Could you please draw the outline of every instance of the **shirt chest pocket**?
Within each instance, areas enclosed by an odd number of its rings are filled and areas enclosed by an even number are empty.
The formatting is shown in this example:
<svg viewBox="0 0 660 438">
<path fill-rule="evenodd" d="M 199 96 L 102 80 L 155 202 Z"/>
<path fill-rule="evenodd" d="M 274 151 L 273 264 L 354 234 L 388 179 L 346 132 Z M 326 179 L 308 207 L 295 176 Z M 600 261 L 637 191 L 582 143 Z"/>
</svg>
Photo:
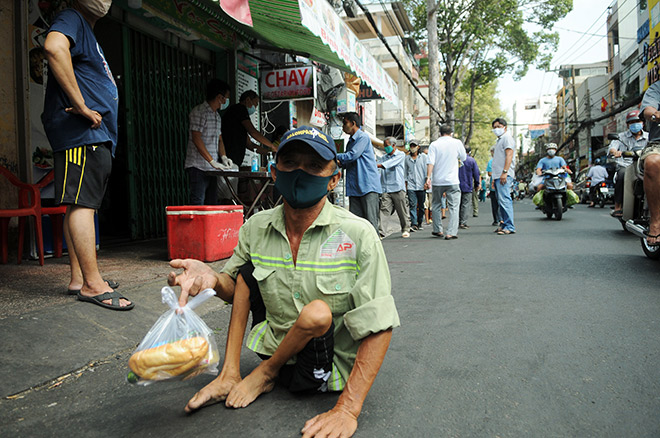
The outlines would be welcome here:
<svg viewBox="0 0 660 438">
<path fill-rule="evenodd" d="M 282 298 L 279 294 L 285 289 L 281 283 L 281 281 L 276 274 L 276 268 L 256 266 L 253 272 L 253 278 L 257 281 L 262 298 L 267 311 L 271 314 L 281 316 L 283 307 Z"/>
<path fill-rule="evenodd" d="M 333 316 L 344 314 L 354 307 L 350 293 L 356 281 L 355 273 L 343 274 L 321 275 L 316 275 L 316 286 L 320 293 L 320 297 L 331 309 Z"/>
</svg>

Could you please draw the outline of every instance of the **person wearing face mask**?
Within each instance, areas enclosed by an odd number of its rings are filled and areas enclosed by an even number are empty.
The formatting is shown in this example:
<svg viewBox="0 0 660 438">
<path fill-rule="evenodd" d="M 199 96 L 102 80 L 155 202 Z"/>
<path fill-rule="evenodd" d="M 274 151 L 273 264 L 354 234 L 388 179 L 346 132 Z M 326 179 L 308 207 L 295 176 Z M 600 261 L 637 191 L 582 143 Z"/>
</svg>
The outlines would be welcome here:
<svg viewBox="0 0 660 438">
<path fill-rule="evenodd" d="M 229 103 L 230 88 L 227 83 L 218 79 L 212 79 L 206 86 L 206 101 L 194 108 L 189 114 L 189 136 L 184 167 L 188 175 L 189 181 L 189 205 L 217 205 L 217 177 L 205 172 L 216 169 L 227 169 L 234 163 L 227 157 L 221 135 L 221 118 L 217 111 L 226 109 Z M 218 156 L 222 164 L 215 161 Z"/>
<path fill-rule="evenodd" d="M 71 8 L 62 10 L 53 20 L 44 44 L 44 50 L 49 66 L 49 78 L 46 89 L 42 122 L 54 154 L 55 188 L 55 200 L 58 205 L 68 205 L 64 221 L 64 235 L 68 246 L 71 272 L 68 294 L 77 295 L 77 299 L 115 310 L 131 310 L 135 304 L 117 292 L 100 275 L 96 258 L 96 247 L 94 213 L 101 205 L 111 171 L 117 140 L 118 91 L 113 76 L 92 30 L 98 20 L 107 14 L 112 4 L 111 0 L 74 0 Z"/>
<path fill-rule="evenodd" d="M 259 104 L 259 97 L 257 93 L 251 89 L 242 93 L 237 104 L 229 106 L 222 117 L 222 126 L 223 124 L 222 136 L 228 158 L 232 160 L 236 165 L 241 166 L 245 157 L 246 149 L 257 149 L 258 152 L 265 155 L 269 152 L 277 152 L 277 150 L 271 141 L 261 134 L 253 125 L 250 116 L 256 112 Z M 248 138 L 251 137 L 259 142 L 264 146 L 256 145 Z"/>
<path fill-rule="evenodd" d="M 334 142 L 315 128 L 304 126 L 285 134 L 279 146 L 272 176 L 284 199 L 284 204 L 255 214 L 241 227 L 237 247 L 220 274 L 215 272 L 207 265 L 197 260 L 172 260 L 171 267 L 184 270 L 182 274 L 169 273 L 168 284 L 181 286 L 180 304 L 184 306 L 188 298 L 207 288 L 214 288 L 219 298 L 233 304 L 222 371 L 218 377 L 192 397 L 185 408 L 188 413 L 220 401 L 230 408 L 245 408 L 262 394 L 272 390 L 276 379 L 292 392 L 309 394 L 331 391 L 341 391 L 335 407 L 307 421 L 302 430 L 303 436 L 353 436 L 363 403 L 383 361 L 390 342 L 392 329 L 401 325 L 391 291 L 391 279 L 385 254 L 375 229 L 366 221 L 327 200 L 327 193 L 335 188 L 340 179 Z M 242 345 L 250 311 L 253 325 L 248 335 L 247 347 L 258 354 L 263 361 L 243 379 L 240 367 Z"/>
<path fill-rule="evenodd" d="M 624 186 L 624 178 L 625 170 L 634 160 L 629 157 L 622 157 L 622 152 L 627 151 L 635 151 L 644 149 L 648 142 L 649 134 L 643 130 L 643 124 L 640 116 L 640 112 L 635 110 L 628 113 L 626 117 L 627 130 L 618 134 L 618 139 L 612 141 L 610 145 L 609 154 L 615 157 L 617 166 L 615 180 L 615 190 L 614 195 L 615 207 L 612 216 L 617 217 L 621 217 L 623 213 L 622 210 Z"/>
<path fill-rule="evenodd" d="M 498 228 L 494 231 L 499 235 L 509 235 L 515 233 L 513 202 L 511 197 L 512 185 L 515 178 L 514 170 L 515 168 L 515 155 L 516 151 L 515 142 L 512 136 L 508 133 L 506 120 L 502 118 L 496 118 L 492 123 L 493 132 L 497 138 L 494 149 L 492 165 L 492 172 L 493 186 L 496 193 L 498 205 L 498 213 L 500 222 Z"/>
<path fill-rule="evenodd" d="M 536 184 L 535 189 L 539 191 L 544 189 L 543 179 L 542 174 L 544 170 L 559 168 L 563 169 L 566 173 L 570 174 L 571 172 L 566 163 L 563 157 L 556 155 L 557 149 L 557 144 L 553 143 L 548 143 L 546 146 L 546 156 L 540 159 L 536 167 L 535 173 L 540 179 L 535 180 Z M 566 175 L 566 181 L 567 189 L 572 191 L 573 185 L 570 176 Z"/>
<path fill-rule="evenodd" d="M 405 161 L 405 173 L 410 215 L 411 228 L 414 232 L 423 229 L 422 225 L 425 215 L 424 205 L 426 196 L 424 187 L 428 162 L 428 155 L 424 153 L 420 153 L 420 148 L 417 140 L 410 140 L 410 155 L 406 156 Z"/>
<path fill-rule="evenodd" d="M 402 237 L 406 238 L 410 237 L 410 220 L 408 208 L 408 202 L 406 198 L 405 162 L 406 154 L 396 149 L 396 139 L 393 137 L 387 137 L 384 142 L 384 146 L 385 154 L 377 160 L 377 166 L 380 170 L 381 184 L 383 192 L 381 196 L 380 212 L 381 218 L 379 228 L 379 233 L 381 237 L 385 236 L 383 224 L 383 219 L 391 214 L 393 208 L 398 215 L 401 227 Z"/>
</svg>

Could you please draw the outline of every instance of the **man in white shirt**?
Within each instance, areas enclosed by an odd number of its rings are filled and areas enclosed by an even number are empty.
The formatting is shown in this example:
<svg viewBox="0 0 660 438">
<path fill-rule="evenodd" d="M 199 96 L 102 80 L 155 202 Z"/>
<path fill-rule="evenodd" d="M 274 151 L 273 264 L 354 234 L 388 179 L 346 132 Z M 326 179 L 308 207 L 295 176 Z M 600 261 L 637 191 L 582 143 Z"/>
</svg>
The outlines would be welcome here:
<svg viewBox="0 0 660 438">
<path fill-rule="evenodd" d="M 452 137 L 453 130 L 450 125 L 442 125 L 440 130 L 441 137 L 429 145 L 429 163 L 427 167 L 427 177 L 425 188 L 432 187 L 432 194 L 433 202 L 432 208 L 434 221 L 432 235 L 445 238 L 446 240 L 457 239 L 459 206 L 461 194 L 459 176 L 459 159 L 462 163 L 466 158 L 466 153 L 463 143 L 459 140 Z M 443 232 L 441 206 L 442 197 L 445 192 L 449 211 L 449 221 L 446 236 Z"/>
<path fill-rule="evenodd" d="M 512 184 L 515 179 L 514 168 L 515 170 L 515 142 L 512 136 L 507 132 L 507 122 L 502 118 L 497 118 L 492 123 L 493 132 L 497 137 L 493 158 L 492 167 L 492 176 L 497 196 L 501 223 L 495 231 L 498 235 L 507 235 L 515 233 L 513 206 L 513 201 L 511 195 Z"/>
</svg>

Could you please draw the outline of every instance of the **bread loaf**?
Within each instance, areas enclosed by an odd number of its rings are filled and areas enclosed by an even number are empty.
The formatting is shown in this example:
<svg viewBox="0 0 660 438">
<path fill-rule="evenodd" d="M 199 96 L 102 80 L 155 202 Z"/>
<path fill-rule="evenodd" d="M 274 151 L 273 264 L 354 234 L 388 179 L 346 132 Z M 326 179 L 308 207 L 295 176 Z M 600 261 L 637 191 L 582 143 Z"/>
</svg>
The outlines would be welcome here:
<svg viewBox="0 0 660 438">
<path fill-rule="evenodd" d="M 209 344 L 205 338 L 201 337 L 195 337 L 166 344 L 134 353 L 129 360 L 129 367 L 136 375 L 145 380 L 163 380 L 183 374 L 198 365 L 206 356 L 209 349 Z"/>
</svg>

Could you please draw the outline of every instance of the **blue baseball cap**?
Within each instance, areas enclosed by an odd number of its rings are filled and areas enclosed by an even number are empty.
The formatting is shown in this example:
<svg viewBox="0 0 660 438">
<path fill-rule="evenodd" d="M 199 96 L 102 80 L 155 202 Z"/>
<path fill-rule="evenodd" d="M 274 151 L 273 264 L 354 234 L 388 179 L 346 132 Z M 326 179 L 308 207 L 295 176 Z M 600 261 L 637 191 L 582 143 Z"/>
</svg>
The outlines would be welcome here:
<svg viewBox="0 0 660 438">
<path fill-rule="evenodd" d="M 309 126 L 302 126 L 302 127 L 286 132 L 283 136 L 277 152 L 278 153 L 285 147 L 292 142 L 297 141 L 301 141 L 307 144 L 311 147 L 325 160 L 335 160 L 337 156 L 336 147 L 335 149 L 334 141 L 325 134 L 317 129 Z"/>
</svg>

